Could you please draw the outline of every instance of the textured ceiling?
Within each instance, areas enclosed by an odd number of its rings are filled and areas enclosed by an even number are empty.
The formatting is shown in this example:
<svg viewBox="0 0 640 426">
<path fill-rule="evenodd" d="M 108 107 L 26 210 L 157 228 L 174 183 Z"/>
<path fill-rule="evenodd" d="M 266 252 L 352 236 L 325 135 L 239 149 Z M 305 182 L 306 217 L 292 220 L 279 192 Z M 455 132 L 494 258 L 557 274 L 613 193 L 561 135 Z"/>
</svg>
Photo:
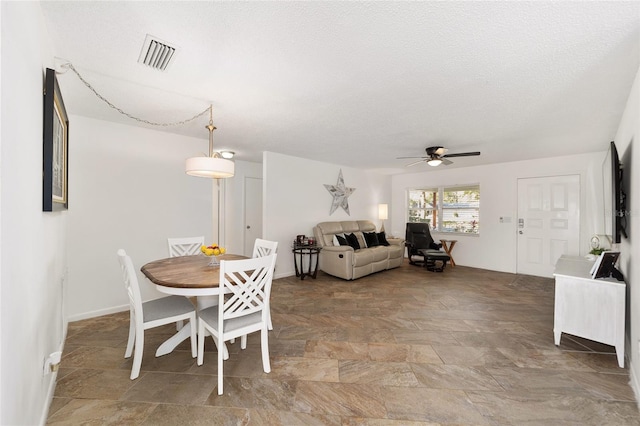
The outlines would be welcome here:
<svg viewBox="0 0 640 426">
<path fill-rule="evenodd" d="M 377 169 L 388 172 L 421 171 L 431 169 L 425 163 L 404 169 L 411 160 L 397 160 L 401 156 L 422 156 L 427 146 L 442 145 L 451 152 L 482 151 L 481 157 L 456 158 L 448 168 L 605 150 L 614 135 L 640 63 L 640 2 L 127 2 L 41 2 L 46 25 L 57 57 L 69 61 L 96 90 L 121 109 L 150 121 L 180 121 L 214 105 L 215 148 L 235 150 L 239 160 L 260 161 L 264 150 L 360 168 Z M 58 75 L 68 113 L 135 125 L 144 125 L 116 113 L 87 89 L 71 71 Z M 163 73 L 136 63 L 147 33 L 179 47 L 173 64 Z M 157 129 L 204 139 L 202 151 L 207 151 L 206 116 L 189 125 Z"/>
</svg>

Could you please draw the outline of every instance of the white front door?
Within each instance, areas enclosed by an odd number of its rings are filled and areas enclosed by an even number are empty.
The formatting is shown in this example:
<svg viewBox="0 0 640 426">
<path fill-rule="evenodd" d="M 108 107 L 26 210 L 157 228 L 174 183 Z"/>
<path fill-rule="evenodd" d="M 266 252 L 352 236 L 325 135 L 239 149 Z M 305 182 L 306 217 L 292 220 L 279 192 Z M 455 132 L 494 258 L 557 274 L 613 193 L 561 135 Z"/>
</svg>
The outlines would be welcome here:
<svg viewBox="0 0 640 426">
<path fill-rule="evenodd" d="M 262 184 L 263 180 L 259 178 L 246 177 L 244 183 L 244 232 L 244 256 L 252 257 L 254 243 L 256 238 L 262 238 Z"/>
<path fill-rule="evenodd" d="M 518 179 L 518 217 L 517 230 L 518 234 L 517 255 L 517 272 L 523 274 L 552 277 L 556 261 L 562 254 L 579 255 L 580 204 L 580 175 L 575 175 Z"/>
</svg>

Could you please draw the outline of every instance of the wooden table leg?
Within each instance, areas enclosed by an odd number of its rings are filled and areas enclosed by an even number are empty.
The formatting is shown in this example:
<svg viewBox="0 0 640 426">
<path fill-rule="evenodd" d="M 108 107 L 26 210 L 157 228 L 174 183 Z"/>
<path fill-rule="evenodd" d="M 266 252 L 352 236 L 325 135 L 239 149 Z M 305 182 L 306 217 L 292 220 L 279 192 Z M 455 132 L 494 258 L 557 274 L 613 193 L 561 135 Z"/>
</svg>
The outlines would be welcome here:
<svg viewBox="0 0 640 426">
<path fill-rule="evenodd" d="M 457 241 L 458 240 L 439 240 L 442 244 L 444 251 L 449 255 L 450 259 L 450 263 L 452 267 L 455 267 L 455 262 L 453 257 L 451 253 Z"/>
</svg>

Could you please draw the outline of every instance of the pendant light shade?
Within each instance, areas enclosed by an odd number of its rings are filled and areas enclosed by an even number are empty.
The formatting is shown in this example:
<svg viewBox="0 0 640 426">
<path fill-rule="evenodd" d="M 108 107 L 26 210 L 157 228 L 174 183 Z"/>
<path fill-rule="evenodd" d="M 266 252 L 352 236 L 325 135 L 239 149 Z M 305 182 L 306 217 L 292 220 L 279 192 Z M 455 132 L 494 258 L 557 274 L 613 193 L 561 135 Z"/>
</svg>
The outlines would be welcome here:
<svg viewBox="0 0 640 426">
<path fill-rule="evenodd" d="M 221 157 L 219 153 L 213 151 L 213 131 L 217 128 L 213 126 L 212 115 L 212 106 L 210 106 L 210 119 L 209 123 L 206 127 L 209 131 L 209 156 L 205 157 L 193 157 L 186 160 L 185 168 L 188 175 L 192 176 L 210 178 L 226 178 L 233 177 L 235 172 L 235 162 Z"/>
<path fill-rule="evenodd" d="M 223 158 L 209 157 L 193 157 L 186 160 L 186 173 L 191 176 L 210 178 L 228 178 L 234 176 L 235 166 L 234 162 Z"/>
</svg>

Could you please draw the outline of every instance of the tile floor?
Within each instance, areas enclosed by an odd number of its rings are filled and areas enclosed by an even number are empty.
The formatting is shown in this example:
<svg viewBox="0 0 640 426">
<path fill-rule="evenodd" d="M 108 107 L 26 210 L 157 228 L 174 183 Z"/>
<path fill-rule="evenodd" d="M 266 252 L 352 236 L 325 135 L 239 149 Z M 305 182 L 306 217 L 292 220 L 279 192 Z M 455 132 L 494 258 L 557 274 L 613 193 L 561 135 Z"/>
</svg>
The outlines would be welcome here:
<svg viewBox="0 0 640 426">
<path fill-rule="evenodd" d="M 176 329 L 168 326 L 148 331 L 140 378 L 130 381 L 131 360 L 123 359 L 128 330 L 128 312 L 71 323 L 47 424 L 214 425 L 411 425 L 427 424 L 486 425 L 640 425 L 640 416 L 626 369 L 618 368 L 614 348 L 564 334 L 560 348 L 553 343 L 553 280 L 456 266 L 437 274 L 406 264 L 401 267 L 349 282 L 319 272 L 317 280 L 291 277 L 274 281 L 272 300 L 274 330 L 270 334 L 271 374 L 262 372 L 258 334 L 251 336 L 247 350 L 239 351 L 239 341 L 229 347 L 231 356 L 224 366 L 225 394 L 217 396 L 215 345 L 208 339 L 204 365 L 198 368 L 186 341 L 171 354 L 155 359 L 154 349 Z"/>
</svg>

